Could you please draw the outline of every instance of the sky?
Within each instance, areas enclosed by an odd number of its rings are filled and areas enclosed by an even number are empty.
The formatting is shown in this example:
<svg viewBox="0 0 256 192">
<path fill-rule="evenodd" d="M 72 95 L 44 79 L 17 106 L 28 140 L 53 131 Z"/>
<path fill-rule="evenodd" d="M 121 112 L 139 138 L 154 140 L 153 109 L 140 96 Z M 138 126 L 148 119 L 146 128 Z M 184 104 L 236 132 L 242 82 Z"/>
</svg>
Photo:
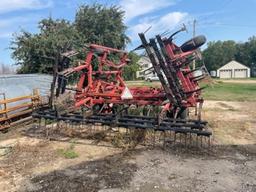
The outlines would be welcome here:
<svg viewBox="0 0 256 192">
<path fill-rule="evenodd" d="M 127 47 L 128 51 L 138 46 L 140 43 L 137 33 L 144 32 L 151 26 L 150 30 L 146 34 L 147 38 L 153 37 L 158 34 L 165 32 L 169 35 L 182 27 L 183 22 L 187 27 L 187 32 L 177 35 L 175 42 L 179 45 L 192 37 L 193 27 L 193 21 L 196 20 L 196 34 L 202 34 L 206 36 L 207 41 L 228 40 L 234 40 L 238 42 L 244 42 L 250 37 L 256 34 L 256 15 L 255 11 L 256 5 L 256 0 L 0 0 L 0 63 L 12 65 L 16 62 L 11 57 L 12 52 L 9 48 L 15 34 L 19 34 L 22 29 L 33 33 L 38 33 L 38 22 L 42 19 L 50 16 L 56 19 L 66 19 L 70 21 L 74 21 L 75 14 L 80 4 L 87 4 L 100 3 L 107 6 L 116 5 L 125 11 L 124 23 L 128 26 L 126 33 L 131 38 L 131 42 Z"/>
</svg>

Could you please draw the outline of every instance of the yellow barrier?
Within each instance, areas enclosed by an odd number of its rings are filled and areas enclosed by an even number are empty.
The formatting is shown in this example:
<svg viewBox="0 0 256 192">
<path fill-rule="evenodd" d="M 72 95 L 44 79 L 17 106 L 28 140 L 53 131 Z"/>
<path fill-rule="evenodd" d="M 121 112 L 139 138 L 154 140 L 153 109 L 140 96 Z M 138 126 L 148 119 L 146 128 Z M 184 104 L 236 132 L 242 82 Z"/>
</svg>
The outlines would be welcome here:
<svg viewBox="0 0 256 192">
<path fill-rule="evenodd" d="M 20 117 L 21 118 L 25 116 L 29 116 L 32 113 L 33 109 L 34 109 L 40 105 L 41 100 L 40 96 L 39 91 L 38 89 L 34 89 L 32 95 L 23 96 L 14 98 L 6 99 L 5 95 L 4 93 L 0 94 L 4 97 L 2 98 L 4 99 L 0 100 L 0 106 L 3 106 L 3 109 L 0 108 L 0 130 L 2 130 L 8 128 L 17 121 L 20 121 Z M 17 102 L 21 102 L 24 101 L 23 103 L 19 104 L 16 105 L 12 107 L 8 107 L 8 105 L 6 104 Z"/>
</svg>

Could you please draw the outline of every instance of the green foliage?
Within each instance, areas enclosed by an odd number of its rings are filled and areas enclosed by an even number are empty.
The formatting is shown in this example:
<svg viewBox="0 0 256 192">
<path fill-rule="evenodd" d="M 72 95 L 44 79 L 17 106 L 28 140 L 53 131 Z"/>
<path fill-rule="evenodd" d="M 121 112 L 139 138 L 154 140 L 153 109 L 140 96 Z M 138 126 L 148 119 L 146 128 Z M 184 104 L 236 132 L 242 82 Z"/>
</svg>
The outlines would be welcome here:
<svg viewBox="0 0 256 192">
<path fill-rule="evenodd" d="M 124 12 L 120 8 L 115 6 L 107 7 L 97 4 L 91 6 L 87 5 L 81 5 L 76 14 L 75 21 L 75 25 L 77 30 L 81 33 L 82 37 L 87 39 L 87 42 L 100 44 L 106 46 L 112 47 L 113 48 L 124 49 L 127 42 L 129 42 L 129 38 L 125 34 L 126 27 L 123 22 Z"/>
<path fill-rule="evenodd" d="M 235 60 L 242 63 L 251 68 L 255 68 L 256 66 L 256 37 L 254 36 L 250 38 L 249 38 L 247 42 L 243 43 L 237 43 L 233 41 L 229 40 L 230 41 L 222 41 L 210 42 L 209 41 L 208 46 L 203 52 L 203 57 L 206 66 L 209 71 L 213 70 L 217 70 L 220 67 L 232 60 Z"/>
<path fill-rule="evenodd" d="M 136 78 L 136 70 L 137 72 L 140 68 L 140 67 L 137 62 L 138 62 L 139 58 L 140 58 L 136 53 L 132 52 L 130 52 L 129 55 L 129 59 L 131 60 L 129 64 L 124 67 L 123 76 L 125 80 L 135 80 Z"/>
<path fill-rule="evenodd" d="M 218 41 L 216 42 L 209 42 L 208 45 L 207 50 L 206 48 L 203 52 L 203 58 L 205 62 L 206 66 L 208 70 L 215 70 L 233 59 L 235 59 L 236 49 L 236 43 L 233 41 L 227 41 L 221 42 L 223 41 Z"/>
<path fill-rule="evenodd" d="M 24 31 L 15 36 L 11 44 L 11 49 L 13 50 L 12 57 L 17 61 L 16 64 L 20 65 L 19 73 L 46 73 L 53 74 L 53 65 L 58 65 L 64 61 L 60 54 L 74 49 L 83 52 L 75 58 L 71 64 L 73 65 L 77 64 L 77 59 L 84 59 L 84 50 L 83 50 L 85 43 L 95 43 L 116 48 L 124 48 L 129 39 L 125 34 L 126 27 L 123 22 L 124 12 L 115 6 L 111 7 L 107 7 L 97 4 L 91 6 L 85 5 L 80 6 L 76 14 L 74 23 L 72 23 L 65 20 L 54 20 L 51 18 L 41 20 L 38 25 L 39 33 L 34 34 Z"/>
<path fill-rule="evenodd" d="M 57 152 L 58 154 L 68 159 L 72 159 L 78 157 L 79 155 L 74 151 L 74 147 L 75 147 L 74 143 L 71 143 L 69 147 L 66 149 L 58 149 Z"/>
<path fill-rule="evenodd" d="M 64 20 L 55 20 L 48 18 L 43 20 L 39 22 L 39 28 L 40 32 L 37 34 L 32 34 L 22 30 L 21 34 L 17 35 L 12 43 L 12 47 L 13 51 L 12 56 L 21 66 L 19 73 L 52 73 L 53 66 L 55 62 L 60 63 L 62 58 L 60 56 L 61 53 L 68 51 L 73 49 L 76 43 L 79 39 L 78 33 L 72 24 Z"/>
<path fill-rule="evenodd" d="M 253 37 L 249 38 L 248 42 L 242 43 L 238 43 L 237 46 L 236 60 L 240 62 L 245 64 L 246 65 L 251 68 L 255 68 L 256 66 L 256 38 L 254 35 Z"/>
</svg>

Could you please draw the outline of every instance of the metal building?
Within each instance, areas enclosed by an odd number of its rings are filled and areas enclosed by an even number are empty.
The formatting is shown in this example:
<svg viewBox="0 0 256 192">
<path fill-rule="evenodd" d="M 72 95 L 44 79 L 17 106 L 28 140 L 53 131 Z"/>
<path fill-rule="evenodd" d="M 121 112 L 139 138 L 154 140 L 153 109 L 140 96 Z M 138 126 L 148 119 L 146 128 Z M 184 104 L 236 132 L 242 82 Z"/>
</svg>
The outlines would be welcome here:
<svg viewBox="0 0 256 192">
<path fill-rule="evenodd" d="M 250 78 L 250 68 L 238 62 L 233 60 L 234 61 L 231 61 L 217 70 L 217 77 L 222 78 Z"/>
<path fill-rule="evenodd" d="M 44 74 L 16 74 L 14 75 L 0 75 L 0 93 L 5 93 L 6 98 L 13 98 L 25 95 L 29 95 L 33 93 L 33 89 L 39 89 L 41 97 L 42 96 L 48 96 L 50 92 L 50 87 L 52 80 L 52 76 Z"/>
</svg>

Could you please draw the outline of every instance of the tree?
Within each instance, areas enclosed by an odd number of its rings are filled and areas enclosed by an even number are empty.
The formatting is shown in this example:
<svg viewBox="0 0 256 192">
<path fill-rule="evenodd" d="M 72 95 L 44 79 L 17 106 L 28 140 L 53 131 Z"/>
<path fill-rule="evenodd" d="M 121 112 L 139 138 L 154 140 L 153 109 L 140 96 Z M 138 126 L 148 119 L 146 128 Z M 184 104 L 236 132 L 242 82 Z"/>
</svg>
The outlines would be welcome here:
<svg viewBox="0 0 256 192">
<path fill-rule="evenodd" d="M 77 56 L 77 59 L 84 59 L 84 49 L 85 43 L 96 43 L 116 48 L 124 48 L 129 39 L 125 34 L 126 27 L 123 22 L 124 12 L 114 6 L 109 8 L 98 4 L 91 5 L 93 6 L 84 5 L 80 6 L 75 18 L 75 22 L 71 23 L 63 19 L 59 20 L 53 20 L 52 18 L 44 19 L 38 23 L 39 33 L 35 34 L 30 33 L 23 30 L 18 36 L 17 34 L 11 44 L 11 49 L 13 50 L 12 57 L 17 61 L 16 64 L 21 65 L 19 73 L 47 73 L 51 74 L 57 71 L 56 67 L 52 70 L 54 65 L 60 68 L 60 63 L 64 63 L 64 59 L 60 54 L 74 49 L 79 51 L 83 50 L 80 55 Z M 70 64 L 76 65 L 75 61 Z"/>
<path fill-rule="evenodd" d="M 17 61 L 17 64 L 21 65 L 19 73 L 53 73 L 53 64 L 60 63 L 63 58 L 61 58 L 60 54 L 67 51 L 71 50 L 76 47 L 76 43 L 79 39 L 78 33 L 72 24 L 64 20 L 55 20 L 48 18 L 43 20 L 39 22 L 39 28 L 40 32 L 37 34 L 32 34 L 22 30 L 21 34 L 17 35 L 12 43 L 11 49 L 13 49 L 12 57 Z"/>
<path fill-rule="evenodd" d="M 132 52 L 130 52 L 129 55 L 129 59 L 131 60 L 129 64 L 125 66 L 123 72 L 123 76 L 125 80 L 135 80 L 136 78 L 136 73 L 140 68 L 140 67 L 137 62 L 138 62 L 139 58 L 140 58 L 136 53 Z"/>
<path fill-rule="evenodd" d="M 246 65 L 251 68 L 255 68 L 256 62 L 256 38 L 255 36 L 248 38 L 248 42 L 242 43 L 238 43 L 237 46 L 236 60 Z"/>
<path fill-rule="evenodd" d="M 214 42 L 209 42 L 207 46 L 208 46 L 203 52 L 203 57 L 206 66 L 209 71 L 218 69 L 220 67 L 230 61 L 234 59 L 237 52 L 237 47 L 235 42 L 230 40 L 228 41 L 223 41 L 225 42 L 220 41 Z"/>
<path fill-rule="evenodd" d="M 117 7 L 116 6 L 106 7 L 99 4 L 95 4 L 91 6 L 87 5 L 82 5 L 77 12 L 75 18 L 75 23 L 76 29 L 80 32 L 84 39 L 86 38 L 88 43 L 95 43 L 114 48 L 120 49 L 124 49 L 126 44 L 130 41 L 128 37 L 124 34 L 127 27 L 123 24 L 124 12 Z"/>
</svg>

